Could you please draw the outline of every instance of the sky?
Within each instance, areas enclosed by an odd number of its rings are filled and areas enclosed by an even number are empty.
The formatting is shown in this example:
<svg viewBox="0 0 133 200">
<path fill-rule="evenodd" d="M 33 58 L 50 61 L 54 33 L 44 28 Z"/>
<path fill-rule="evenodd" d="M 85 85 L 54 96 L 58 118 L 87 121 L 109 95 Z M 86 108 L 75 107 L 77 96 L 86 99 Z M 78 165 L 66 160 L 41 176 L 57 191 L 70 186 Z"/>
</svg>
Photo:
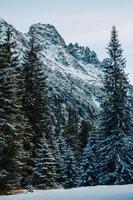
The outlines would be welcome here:
<svg viewBox="0 0 133 200">
<path fill-rule="evenodd" d="M 71 42 L 75 43 L 76 42 L 82 45 L 89 46 L 90 49 L 96 52 L 100 60 L 105 59 L 103 58 L 107 57 L 106 51 L 106 47 L 109 41 L 110 37 L 110 32 L 113 25 L 116 25 L 117 29 L 119 32 L 119 38 L 121 43 L 124 50 L 124 55 L 127 61 L 127 66 L 126 70 L 129 74 L 129 78 L 132 84 L 133 82 L 133 65 L 132 67 L 133 59 L 132 53 L 133 51 L 133 0 L 0 0 L 0 14 L 7 22 L 12 24 L 18 30 L 22 32 L 27 32 L 31 24 L 40 22 L 41 23 L 51 24 L 55 26 L 58 31 L 62 36 L 67 44 Z"/>
</svg>

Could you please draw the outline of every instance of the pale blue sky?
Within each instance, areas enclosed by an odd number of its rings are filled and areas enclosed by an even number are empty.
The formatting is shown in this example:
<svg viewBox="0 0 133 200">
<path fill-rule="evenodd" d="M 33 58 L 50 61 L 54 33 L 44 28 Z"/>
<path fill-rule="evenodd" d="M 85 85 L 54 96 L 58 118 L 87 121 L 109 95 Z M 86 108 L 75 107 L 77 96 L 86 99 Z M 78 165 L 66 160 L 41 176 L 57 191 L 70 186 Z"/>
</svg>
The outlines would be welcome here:
<svg viewBox="0 0 133 200">
<path fill-rule="evenodd" d="M 116 25 L 119 32 L 120 40 L 124 49 L 124 54 L 127 60 L 127 70 L 130 74 L 130 79 L 133 84 L 133 65 L 132 67 L 133 59 L 132 53 L 133 51 L 133 0 L 0 0 L 0 15 L 8 22 L 15 26 L 18 30 L 23 32 L 27 32 L 30 25 L 37 22 L 53 24 L 59 32 L 63 37 L 67 43 L 72 42 L 77 42 L 82 45 L 86 45 L 97 52 L 99 58 L 102 59 L 106 56 L 106 52 L 105 48 L 109 40 L 110 36 L 110 32 L 112 25 Z"/>
</svg>

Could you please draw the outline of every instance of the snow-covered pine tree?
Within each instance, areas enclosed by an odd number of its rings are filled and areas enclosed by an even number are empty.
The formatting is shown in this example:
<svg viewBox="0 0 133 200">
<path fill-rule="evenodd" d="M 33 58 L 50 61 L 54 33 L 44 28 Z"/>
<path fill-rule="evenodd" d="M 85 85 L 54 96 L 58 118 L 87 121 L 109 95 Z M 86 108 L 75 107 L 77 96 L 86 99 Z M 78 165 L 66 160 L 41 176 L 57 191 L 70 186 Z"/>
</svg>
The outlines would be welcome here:
<svg viewBox="0 0 133 200">
<path fill-rule="evenodd" d="M 55 127 L 55 134 L 53 140 L 53 153 L 57 163 L 57 169 L 58 179 L 59 183 L 63 186 L 64 178 L 64 167 L 65 167 L 62 163 L 64 156 L 65 152 L 67 151 L 65 137 L 66 120 L 64 113 L 64 110 L 62 102 L 60 102 L 58 98 L 58 101 L 55 96 L 56 107 L 57 111 L 55 114 L 56 114 L 56 119 L 57 119 Z"/>
<path fill-rule="evenodd" d="M 23 134 L 22 118 L 20 114 L 19 115 L 21 105 L 17 99 L 17 92 L 18 92 L 16 84 L 17 82 L 17 73 L 16 69 L 18 65 L 18 58 L 15 49 L 15 44 L 13 40 L 12 39 L 12 30 L 8 27 L 6 31 L 6 34 L 3 43 L 0 44 L 0 117 L 0 142 L 1 140 L 0 147 L 0 153 L 1 157 L 0 162 L 1 169 L 0 170 L 0 185 L 1 192 L 5 190 L 9 190 L 15 187 L 19 187 L 21 178 L 20 172 L 22 168 L 22 167 L 23 152 L 24 154 L 22 142 Z"/>
<path fill-rule="evenodd" d="M 21 184 L 23 188 L 26 184 L 27 186 L 26 178 L 30 173 L 31 175 L 31 167 L 34 162 L 32 156 L 33 151 L 34 147 L 33 141 L 33 137 L 35 134 L 35 133 L 28 119 L 27 114 L 23 105 L 23 100 L 25 92 L 24 82 L 23 69 L 22 65 L 21 65 L 16 69 L 17 71 L 16 79 L 17 95 L 17 103 L 18 101 L 20 106 L 21 104 L 19 111 L 19 115 L 21 118 L 23 129 L 24 134 L 23 135 L 23 146 L 24 152 L 23 163 L 23 167 L 21 171 L 21 177 L 22 175 Z M 18 120 L 20 120 L 19 116 L 18 118 Z"/>
<path fill-rule="evenodd" d="M 65 153 L 63 152 L 62 151 L 63 146 L 61 146 L 65 144 L 62 142 L 63 137 L 59 135 L 58 137 L 54 137 L 53 140 L 53 145 L 52 152 L 53 150 L 53 155 L 56 161 L 57 173 L 57 179 L 60 184 L 61 185 L 62 185 L 61 172 L 61 166 L 60 168 L 61 164 L 61 159 L 62 153 Z"/>
<path fill-rule="evenodd" d="M 96 185 L 98 179 L 96 171 L 97 160 L 96 151 L 96 136 L 95 132 L 91 132 L 88 138 L 88 141 L 87 146 L 85 146 L 81 159 L 80 164 L 79 173 L 79 177 L 77 179 L 77 185 L 78 187 L 85 186 L 89 186 Z"/>
<path fill-rule="evenodd" d="M 25 92 L 23 102 L 24 107 L 28 117 L 29 121 L 31 124 L 35 132 L 34 139 L 35 144 L 36 143 L 36 139 L 37 141 L 39 137 L 41 137 L 44 130 L 42 132 L 44 110 L 46 102 L 45 95 L 46 82 L 46 78 L 44 75 L 42 68 L 42 63 L 39 56 L 39 49 L 35 43 L 33 36 L 30 40 L 28 48 L 25 53 L 23 60 L 24 70 L 24 76 Z"/>
<path fill-rule="evenodd" d="M 33 35 L 31 37 L 28 50 L 25 52 L 24 61 L 24 69 L 25 83 L 25 87 L 24 104 L 25 110 L 29 119 L 30 124 L 31 124 L 35 134 L 33 139 L 35 144 L 42 135 L 45 134 L 46 139 L 50 142 L 52 141 L 52 125 L 51 118 L 49 113 L 48 104 L 48 97 L 46 81 L 47 78 L 44 73 L 43 68 L 43 64 L 41 60 L 40 52 L 40 48 L 36 43 Z"/>
<path fill-rule="evenodd" d="M 44 136 L 47 140 L 48 144 L 52 147 L 53 143 L 53 134 L 54 134 L 52 122 L 49 110 L 48 95 L 47 87 L 46 82 L 46 77 L 43 70 L 43 64 L 41 60 L 40 52 L 40 48 L 36 43 L 34 36 L 31 36 L 28 49 L 25 53 L 24 60 L 24 71 L 25 87 L 25 91 L 23 103 L 25 111 L 27 115 L 28 119 L 33 131 L 33 137 L 32 142 L 34 146 L 33 153 L 33 158 L 34 156 L 34 151 L 36 148 L 41 137 Z M 34 167 L 34 163 L 31 163 L 32 166 L 28 166 L 31 170 L 33 165 Z M 26 181 L 28 185 L 29 176 L 28 176 L 26 180 Z"/>
<path fill-rule="evenodd" d="M 104 89 L 105 97 L 102 103 L 101 124 L 99 133 L 96 133 L 100 136 L 97 142 L 97 147 L 98 164 L 96 167 L 98 168 L 99 184 L 122 184 L 133 183 L 133 137 L 131 129 L 131 122 L 130 107 L 128 99 L 128 90 L 129 86 L 127 76 L 124 71 L 125 65 L 125 59 L 123 58 L 121 46 L 118 39 L 118 35 L 117 30 L 113 26 L 111 34 L 111 40 L 107 48 L 109 57 L 108 63 L 105 67 Z"/>
<path fill-rule="evenodd" d="M 23 98 L 25 89 L 24 85 L 23 68 L 21 63 L 18 58 L 19 52 L 16 50 L 17 44 L 15 40 L 11 43 L 12 55 L 12 64 L 15 69 L 14 73 L 15 77 L 16 98 L 16 104 L 18 107 L 18 111 L 16 117 L 16 121 L 18 121 L 17 126 L 16 126 L 18 130 L 21 134 L 21 143 L 23 150 L 22 154 L 23 160 L 22 164 L 23 164 L 21 172 L 22 179 L 21 180 L 21 184 L 23 187 L 23 181 L 29 172 L 30 170 L 28 167 L 27 162 L 32 162 L 31 155 L 33 148 L 32 139 L 34 134 L 31 126 L 26 115 L 26 113 L 23 107 Z"/>
<path fill-rule="evenodd" d="M 49 189 L 58 188 L 59 186 L 57 179 L 57 172 L 56 165 L 56 161 L 54 157 L 52 152 L 47 143 L 47 141 L 44 136 L 43 136 L 38 143 L 37 146 L 35 153 L 35 165 L 33 169 L 33 172 L 31 176 L 32 184 L 35 188 L 40 189 Z"/>
<path fill-rule="evenodd" d="M 61 184 L 62 184 L 64 188 L 69 188 L 76 187 L 76 180 L 78 175 L 77 171 L 78 173 L 77 166 L 77 162 L 75 158 L 75 155 L 70 146 L 69 145 L 68 147 L 66 142 L 62 137 L 61 157 L 60 160 L 60 170 Z"/>
<path fill-rule="evenodd" d="M 57 161 L 59 180 L 60 184 L 65 188 L 70 188 L 75 186 L 75 182 L 77 177 L 77 162 L 75 158 L 75 154 L 78 152 L 74 152 L 74 148 L 73 150 L 71 146 L 72 139 L 74 134 L 77 134 L 77 131 L 74 132 L 75 128 L 71 128 L 72 138 L 69 131 L 71 126 L 75 127 L 78 123 L 76 120 L 76 123 L 72 124 L 72 122 L 75 122 L 75 114 L 73 120 L 70 125 L 70 115 L 68 118 L 69 113 L 68 112 L 67 113 L 68 109 L 65 103 L 62 104 L 58 105 L 57 108 L 59 110 L 58 115 L 57 127 L 56 130 L 57 134 L 56 135 L 56 139 L 54 143 L 57 143 L 54 145 L 56 148 L 56 153 L 55 157 Z M 69 117 L 69 121 L 68 119 Z"/>
</svg>

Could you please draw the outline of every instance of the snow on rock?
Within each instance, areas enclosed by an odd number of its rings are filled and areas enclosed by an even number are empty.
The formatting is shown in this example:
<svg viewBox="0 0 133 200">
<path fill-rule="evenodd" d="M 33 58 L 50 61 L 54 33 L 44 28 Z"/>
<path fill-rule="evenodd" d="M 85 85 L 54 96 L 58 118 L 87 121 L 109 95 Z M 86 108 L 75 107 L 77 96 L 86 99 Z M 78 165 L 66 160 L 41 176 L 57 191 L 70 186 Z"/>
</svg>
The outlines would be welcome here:
<svg viewBox="0 0 133 200">
<path fill-rule="evenodd" d="M 16 195 L 4 196 L 0 196 L 0 200 L 133 200 L 133 185 L 124 185 L 118 186 L 114 185 L 116 186 L 98 186 L 84 187 L 73 189 L 66 190 L 62 189 L 54 190 L 45 190 L 47 191 L 36 190 L 32 193 L 25 193 Z"/>
<path fill-rule="evenodd" d="M 63 102 L 66 102 L 77 110 L 80 116 L 86 119 L 95 121 L 97 110 L 97 99 L 99 96 L 101 91 L 100 88 L 102 84 L 101 77 L 102 71 L 100 67 L 100 63 L 97 57 L 95 52 L 91 51 L 88 47 L 81 47 L 77 44 L 72 46 L 72 44 L 67 46 L 65 42 L 61 36 L 57 31 L 54 26 L 48 24 L 44 24 L 38 23 L 31 26 L 28 33 L 21 33 L 15 29 L 12 25 L 10 25 L 2 19 L 0 21 L 0 41 L 3 39 L 6 33 L 7 27 L 10 27 L 13 31 L 13 39 L 17 42 L 17 47 L 21 62 L 25 50 L 28 44 L 29 39 L 33 34 L 37 44 L 41 46 L 41 56 L 44 66 L 44 71 L 47 76 L 48 74 L 48 84 L 50 91 L 50 99 L 52 99 L 54 104 L 55 97 Z"/>
<path fill-rule="evenodd" d="M 98 97 L 100 92 L 99 88 L 101 87 L 101 74 L 102 74 L 101 70 L 98 66 L 99 62 L 95 53 L 90 51 L 90 55 L 88 52 L 88 48 L 78 47 L 84 50 L 78 53 L 78 57 L 74 56 L 70 49 L 70 44 L 68 47 L 65 42 L 61 36 L 57 31 L 54 26 L 47 24 L 42 24 L 38 23 L 31 26 L 27 35 L 27 41 L 30 35 L 34 35 L 35 40 L 41 47 L 41 54 L 44 65 L 44 70 L 47 75 L 48 73 L 48 79 L 49 85 L 52 90 L 52 94 L 61 99 L 66 101 L 78 110 L 80 110 L 81 115 L 88 119 L 94 119 L 98 103 L 97 105 L 93 100 L 93 98 L 96 94 Z M 92 57 L 89 62 L 89 56 Z M 86 62 L 84 61 L 86 57 Z"/>
<path fill-rule="evenodd" d="M 88 47 L 80 46 L 79 47 L 78 43 L 72 44 L 71 42 L 68 46 L 68 50 L 71 55 L 72 55 L 80 61 L 85 63 L 88 64 L 88 63 L 95 64 L 100 64 L 99 58 L 98 60 L 96 53 L 95 52 L 90 50 Z"/>
</svg>

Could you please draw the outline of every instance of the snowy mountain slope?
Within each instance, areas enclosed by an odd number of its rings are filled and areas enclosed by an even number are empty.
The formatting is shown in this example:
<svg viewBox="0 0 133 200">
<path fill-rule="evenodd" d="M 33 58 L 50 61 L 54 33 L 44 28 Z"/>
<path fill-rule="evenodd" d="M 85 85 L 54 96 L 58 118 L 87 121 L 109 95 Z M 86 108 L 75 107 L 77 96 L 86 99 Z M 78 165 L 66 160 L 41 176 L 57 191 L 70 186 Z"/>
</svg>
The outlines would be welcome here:
<svg viewBox="0 0 133 200">
<path fill-rule="evenodd" d="M 15 200 L 19 199 L 20 200 L 53 200 L 132 200 L 133 198 L 133 185 L 122 185 L 120 186 L 94 186 L 90 187 L 80 188 L 65 190 L 60 189 L 56 190 L 45 190 L 47 191 L 36 190 L 32 193 L 27 193 L 15 195 L 4 196 L 0 196 L 0 200 Z"/>
<path fill-rule="evenodd" d="M 79 110 L 81 110 L 82 116 L 89 118 L 94 118 L 93 113 L 94 115 L 96 105 L 93 100 L 97 90 L 98 90 L 101 83 L 100 75 L 101 71 L 94 65 L 96 64 L 83 63 L 81 58 L 80 61 L 72 55 L 70 53 L 67 46 L 62 38 L 53 26 L 48 24 L 46 25 L 38 23 L 40 24 L 35 24 L 31 26 L 27 36 L 34 34 L 36 42 L 40 44 L 42 49 L 41 51 L 42 57 L 44 64 L 44 69 L 48 76 L 49 85 L 50 85 L 52 89 L 52 93 L 65 101 L 67 101 Z"/>
<path fill-rule="evenodd" d="M 23 36 L 23 34 L 22 34 L 18 31 L 11 25 L 7 23 L 4 19 L 1 18 L 0 21 L 0 42 L 1 42 L 5 39 L 6 33 L 8 26 L 10 29 L 11 31 L 12 29 L 12 35 L 11 39 L 16 42 L 17 47 L 16 45 L 16 47 L 18 51 L 20 60 L 21 60 L 25 49 L 27 45 L 27 42 Z"/>
<path fill-rule="evenodd" d="M 68 50 L 70 54 L 78 60 L 86 64 L 94 64 L 98 65 L 100 63 L 99 59 L 98 59 L 96 54 L 95 52 L 90 50 L 89 47 L 79 46 L 78 43 L 72 44 L 71 42 L 68 46 Z"/>
<path fill-rule="evenodd" d="M 38 23 L 31 26 L 28 33 L 24 34 L 16 31 L 14 27 L 10 25 L 2 19 L 0 21 L 0 32 L 1 40 L 4 36 L 8 26 L 13 30 L 13 38 L 17 43 L 17 47 L 21 62 L 24 51 L 27 47 L 30 36 L 34 35 L 36 42 L 40 45 L 42 58 L 44 65 L 44 70 L 48 77 L 48 84 L 50 92 L 50 97 L 53 101 L 53 107 L 56 109 L 54 104 L 55 98 L 61 102 L 64 103 L 64 102 L 76 109 L 81 117 L 95 121 L 96 117 L 98 101 L 97 100 L 99 96 L 100 92 L 101 82 L 101 75 L 102 73 L 100 68 L 98 67 L 100 63 L 95 53 L 96 52 L 91 51 L 87 48 L 81 47 L 77 45 L 66 45 L 65 42 L 57 31 L 54 26 L 47 24 L 42 24 Z"/>
</svg>

